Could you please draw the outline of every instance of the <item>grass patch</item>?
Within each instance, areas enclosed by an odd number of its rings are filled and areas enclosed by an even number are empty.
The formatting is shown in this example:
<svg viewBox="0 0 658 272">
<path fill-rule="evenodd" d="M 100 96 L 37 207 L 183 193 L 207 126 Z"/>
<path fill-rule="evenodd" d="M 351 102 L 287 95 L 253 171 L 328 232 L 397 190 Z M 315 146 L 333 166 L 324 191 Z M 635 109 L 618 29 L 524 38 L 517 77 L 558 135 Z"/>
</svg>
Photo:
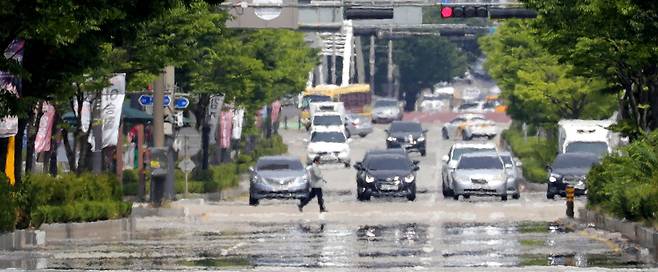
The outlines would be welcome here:
<svg viewBox="0 0 658 272">
<path fill-rule="evenodd" d="M 523 246 L 528 247 L 539 247 L 544 245 L 546 243 L 542 240 L 530 239 L 523 239 L 518 242 Z"/>
<path fill-rule="evenodd" d="M 521 233 L 544 233 L 549 231 L 549 223 L 545 222 L 521 222 L 517 227 L 518 232 Z"/>
<path fill-rule="evenodd" d="M 207 258 L 195 260 L 185 260 L 178 263 L 184 266 L 195 267 L 218 268 L 244 268 L 251 267 L 251 265 L 248 258 L 244 257 L 227 257 L 225 258 Z"/>
<path fill-rule="evenodd" d="M 548 176 L 547 172 L 544 168 L 554 160 L 557 153 L 557 142 L 552 140 L 548 140 L 544 137 L 528 136 L 526 141 L 520 129 L 515 126 L 511 126 L 508 130 L 505 130 L 502 134 L 503 139 L 508 143 L 512 151 L 522 162 L 523 175 L 527 181 L 537 183 L 546 183 Z"/>
</svg>

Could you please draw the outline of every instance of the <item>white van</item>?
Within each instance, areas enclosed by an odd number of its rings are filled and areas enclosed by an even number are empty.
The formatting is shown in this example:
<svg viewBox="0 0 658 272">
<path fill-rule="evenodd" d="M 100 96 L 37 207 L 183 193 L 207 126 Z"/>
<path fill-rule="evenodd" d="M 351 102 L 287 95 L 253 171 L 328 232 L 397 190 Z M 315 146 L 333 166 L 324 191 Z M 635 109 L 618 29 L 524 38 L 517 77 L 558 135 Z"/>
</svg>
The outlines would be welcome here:
<svg viewBox="0 0 658 272">
<path fill-rule="evenodd" d="M 342 102 L 313 102 L 309 104 L 310 115 L 312 116 L 319 112 L 331 112 L 338 113 L 343 119 L 344 120 L 346 116 L 346 112 L 345 110 L 344 103 Z"/>
<path fill-rule="evenodd" d="M 601 156 L 612 152 L 619 142 L 618 135 L 607 129 L 615 122 L 611 120 L 560 120 L 558 123 L 558 143 L 559 153 L 573 153 L 577 152 L 592 153 Z"/>
</svg>

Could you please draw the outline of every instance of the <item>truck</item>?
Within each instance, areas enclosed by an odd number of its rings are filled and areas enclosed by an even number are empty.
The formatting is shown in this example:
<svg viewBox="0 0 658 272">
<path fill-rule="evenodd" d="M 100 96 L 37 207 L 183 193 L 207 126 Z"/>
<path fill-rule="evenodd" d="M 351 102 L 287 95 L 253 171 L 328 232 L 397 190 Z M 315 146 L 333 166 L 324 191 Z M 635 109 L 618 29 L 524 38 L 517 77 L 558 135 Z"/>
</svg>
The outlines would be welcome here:
<svg viewBox="0 0 658 272">
<path fill-rule="evenodd" d="M 619 143 L 619 135 L 609 130 L 609 127 L 614 124 L 614 120 L 587 120 L 574 119 L 570 120 L 560 120 L 558 123 L 558 154 L 579 152 L 584 153 L 592 153 L 598 156 L 602 156 L 611 153 L 616 148 Z"/>
</svg>

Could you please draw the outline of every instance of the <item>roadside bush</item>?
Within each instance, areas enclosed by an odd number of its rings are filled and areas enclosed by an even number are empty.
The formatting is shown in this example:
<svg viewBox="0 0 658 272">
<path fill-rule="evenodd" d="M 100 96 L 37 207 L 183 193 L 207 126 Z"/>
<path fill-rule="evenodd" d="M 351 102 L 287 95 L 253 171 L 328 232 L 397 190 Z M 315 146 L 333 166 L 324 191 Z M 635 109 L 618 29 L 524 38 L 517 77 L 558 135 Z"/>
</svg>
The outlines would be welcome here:
<svg viewBox="0 0 658 272">
<path fill-rule="evenodd" d="M 658 210 L 658 131 L 654 131 L 642 140 L 638 140 L 621 149 L 621 154 L 612 154 L 605 157 L 600 165 L 594 167 L 587 176 L 588 192 L 588 205 L 599 208 L 621 218 L 632 220 L 656 221 Z"/>
<path fill-rule="evenodd" d="M 15 228 L 17 219 L 16 208 L 16 199 L 13 192 L 14 191 L 12 187 L 9 183 L 7 179 L 4 175 L 0 175 L 0 208 L 0 228 L 0 233 L 9 232 L 13 231 Z"/>
<path fill-rule="evenodd" d="M 547 139 L 535 136 L 528 136 L 526 142 L 522 133 L 519 129 L 512 127 L 510 129 L 506 130 L 502 133 L 502 136 L 509 145 L 513 154 L 519 158 L 523 164 L 522 168 L 525 179 L 530 182 L 541 183 L 547 183 L 547 174 L 545 167 L 553 161 L 557 153 L 557 142 L 547 140 Z"/>
<path fill-rule="evenodd" d="M 64 205 L 46 205 L 37 207 L 31 216 L 33 225 L 38 228 L 41 224 L 54 223 L 91 222 L 101 220 L 117 219 L 130 215 L 132 207 L 132 203 L 113 201 L 80 201 L 82 202 L 71 203 Z"/>
</svg>

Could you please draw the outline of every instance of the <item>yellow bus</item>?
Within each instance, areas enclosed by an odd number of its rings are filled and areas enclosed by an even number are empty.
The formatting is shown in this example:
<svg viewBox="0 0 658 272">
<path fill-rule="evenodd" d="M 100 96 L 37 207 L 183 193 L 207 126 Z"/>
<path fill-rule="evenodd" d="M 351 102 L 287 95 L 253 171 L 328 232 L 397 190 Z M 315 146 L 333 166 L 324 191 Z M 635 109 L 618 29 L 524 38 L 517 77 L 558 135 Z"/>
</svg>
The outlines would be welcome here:
<svg viewBox="0 0 658 272">
<path fill-rule="evenodd" d="M 318 102 L 326 101 L 343 102 L 346 110 L 355 113 L 370 116 L 371 112 L 372 93 L 368 84 L 353 84 L 343 87 L 335 85 L 321 85 L 306 89 L 302 94 L 302 98 L 300 102 L 300 120 L 305 126 L 310 120 L 309 104 L 313 101 Z"/>
</svg>

